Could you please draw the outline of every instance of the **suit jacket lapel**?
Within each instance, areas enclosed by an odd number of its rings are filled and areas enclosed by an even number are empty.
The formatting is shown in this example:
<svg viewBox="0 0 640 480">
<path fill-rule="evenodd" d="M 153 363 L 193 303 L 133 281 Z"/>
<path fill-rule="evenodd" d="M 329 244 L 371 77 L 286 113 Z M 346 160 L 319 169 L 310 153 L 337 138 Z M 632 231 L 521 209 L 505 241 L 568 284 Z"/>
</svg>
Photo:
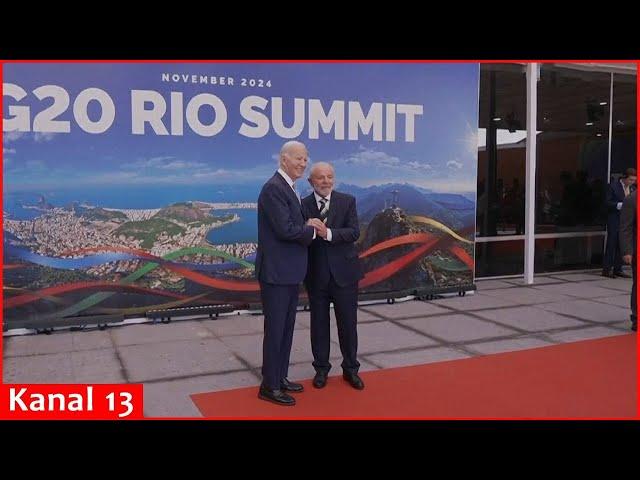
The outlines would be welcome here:
<svg viewBox="0 0 640 480">
<path fill-rule="evenodd" d="M 316 199 L 314 193 L 310 195 L 303 200 L 310 216 L 309 218 L 318 218 L 320 213 Z"/>
<path fill-rule="evenodd" d="M 295 191 L 293 189 L 279 172 L 276 171 L 275 176 L 279 178 L 281 182 L 281 183 L 288 192 L 291 197 L 294 198 L 302 210 L 301 199 L 299 199 L 296 195 Z"/>
<path fill-rule="evenodd" d="M 334 223 L 335 218 L 339 205 L 338 197 L 333 191 L 329 205 L 329 210 L 328 212 L 326 225 L 331 228 Z"/>
<path fill-rule="evenodd" d="M 314 217 L 317 218 L 318 218 L 320 214 L 320 209 L 319 211 L 318 205 L 316 201 L 315 194 L 312 193 L 310 202 L 312 205 L 312 212 Z"/>
</svg>

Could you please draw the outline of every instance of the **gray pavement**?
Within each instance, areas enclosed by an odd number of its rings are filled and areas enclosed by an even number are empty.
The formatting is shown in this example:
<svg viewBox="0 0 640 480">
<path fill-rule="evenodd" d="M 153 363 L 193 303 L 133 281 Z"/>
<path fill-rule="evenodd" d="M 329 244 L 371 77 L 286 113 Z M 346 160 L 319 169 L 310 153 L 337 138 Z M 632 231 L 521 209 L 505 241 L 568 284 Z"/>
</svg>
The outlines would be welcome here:
<svg viewBox="0 0 640 480">
<path fill-rule="evenodd" d="M 534 286 L 522 286 L 522 279 L 477 280 L 477 292 L 461 297 L 456 295 L 428 301 L 414 300 L 399 302 L 361 305 L 359 309 L 359 357 L 362 371 L 438 362 L 630 333 L 629 310 L 631 283 L 630 279 L 605 279 L 596 272 L 539 275 Z M 144 412 L 146 417 L 201 417 L 190 398 L 190 394 L 260 385 L 263 316 L 246 314 L 230 314 L 213 319 L 174 320 L 170 323 L 145 323 L 110 327 L 106 330 L 88 329 L 81 331 L 58 330 L 49 335 L 17 335 L 13 332 L 6 332 L 3 339 L 3 383 L 144 383 Z M 293 380 L 313 378 L 312 358 L 309 336 L 309 312 L 298 312 L 289 376 Z M 333 366 L 330 375 L 340 375 L 340 353 L 335 322 L 332 326 L 331 358 Z"/>
</svg>

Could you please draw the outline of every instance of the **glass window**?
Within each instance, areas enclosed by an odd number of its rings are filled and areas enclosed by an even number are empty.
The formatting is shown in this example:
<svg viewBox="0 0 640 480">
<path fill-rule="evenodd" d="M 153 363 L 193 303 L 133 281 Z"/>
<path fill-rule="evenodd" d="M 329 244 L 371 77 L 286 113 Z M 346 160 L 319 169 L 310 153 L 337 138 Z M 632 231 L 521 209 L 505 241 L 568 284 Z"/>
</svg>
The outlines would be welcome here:
<svg viewBox="0 0 640 480">
<path fill-rule="evenodd" d="M 524 271 L 524 240 L 510 240 L 508 241 L 476 242 L 475 247 L 475 276 L 479 277 L 522 274 Z"/>
<path fill-rule="evenodd" d="M 622 173 L 629 167 L 636 168 L 637 142 L 636 130 L 637 126 L 636 105 L 637 90 L 636 85 L 636 76 L 630 75 L 614 74 L 613 81 L 613 104 L 612 135 L 611 164 L 611 178 L 617 180 Z"/>
<path fill-rule="evenodd" d="M 478 163 L 476 232 L 480 237 L 523 234 L 524 230 L 525 144 L 526 138 L 526 71 L 524 65 L 506 64 L 482 64 L 480 72 Z"/>
<path fill-rule="evenodd" d="M 604 237 L 600 235 L 586 237 L 554 238 L 549 239 L 545 238 L 535 240 L 535 273 L 576 269 L 600 268 L 602 266 L 603 246 L 603 241 Z"/>
<path fill-rule="evenodd" d="M 609 118 L 611 73 L 584 71 L 548 64 L 542 64 L 538 86 L 538 103 L 536 191 L 536 233 L 590 231 L 605 230 L 606 220 L 605 195 L 607 183 Z"/>
</svg>

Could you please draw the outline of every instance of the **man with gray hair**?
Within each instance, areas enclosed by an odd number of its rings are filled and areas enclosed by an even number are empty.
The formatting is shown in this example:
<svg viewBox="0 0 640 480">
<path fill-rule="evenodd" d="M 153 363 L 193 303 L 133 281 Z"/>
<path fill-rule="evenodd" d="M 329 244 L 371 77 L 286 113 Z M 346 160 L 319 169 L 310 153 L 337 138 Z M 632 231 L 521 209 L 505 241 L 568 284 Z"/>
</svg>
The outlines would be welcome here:
<svg viewBox="0 0 640 480">
<path fill-rule="evenodd" d="M 289 141 L 282 146 L 279 157 L 279 169 L 263 186 L 258 199 L 258 241 L 255 272 L 260 285 L 264 319 L 262 382 L 257 396 L 261 399 L 285 406 L 295 405 L 296 400 L 286 392 L 303 392 L 303 386 L 287 379 L 299 290 L 307 270 L 308 248 L 316 234 L 315 229 L 305 223 L 300 198 L 295 189 L 295 181 L 303 176 L 308 160 L 306 145 L 296 141 Z"/>
<path fill-rule="evenodd" d="M 353 388 L 360 390 L 364 389 L 364 383 L 358 374 L 359 364 L 357 357 L 357 317 L 358 281 L 364 276 L 363 271 L 355 244 L 360 235 L 355 198 L 350 195 L 334 191 L 335 174 L 332 166 L 324 161 L 313 165 L 309 178 L 314 191 L 302 201 L 306 217 L 316 230 L 317 234 L 310 247 L 308 272 L 305 282 L 309 296 L 311 319 L 311 341 L 316 373 L 312 383 L 315 388 L 323 388 L 327 382 L 327 376 L 331 366 L 329 362 L 330 346 L 330 302 L 333 302 L 337 324 L 340 349 L 343 357 L 342 365 L 343 377 Z"/>
</svg>

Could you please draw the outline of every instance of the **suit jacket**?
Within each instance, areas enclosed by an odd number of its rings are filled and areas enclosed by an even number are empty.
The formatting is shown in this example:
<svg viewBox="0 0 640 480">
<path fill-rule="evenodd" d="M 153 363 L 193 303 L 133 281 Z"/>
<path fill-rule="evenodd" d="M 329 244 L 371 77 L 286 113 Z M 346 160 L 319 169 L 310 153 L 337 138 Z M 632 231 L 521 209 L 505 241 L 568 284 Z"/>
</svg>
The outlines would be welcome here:
<svg viewBox="0 0 640 480">
<path fill-rule="evenodd" d="M 637 191 L 633 191 L 625 200 L 621 210 L 620 231 L 619 231 L 621 251 L 621 255 L 633 255 L 635 260 L 636 255 L 637 233 L 636 224 L 637 226 L 637 208 L 636 204 L 637 198 Z"/>
<path fill-rule="evenodd" d="M 622 202 L 625 200 L 624 190 L 619 180 L 615 180 L 609 184 L 607 191 L 606 197 L 606 201 L 607 209 L 609 216 L 609 220 L 616 219 L 613 221 L 618 221 L 621 212 L 617 208 L 617 203 Z"/>
<path fill-rule="evenodd" d="M 308 271 L 305 283 L 308 289 L 313 289 L 314 285 L 323 282 L 328 283 L 330 273 L 339 286 L 344 286 L 356 283 L 364 276 L 363 270 L 355 244 L 360 235 L 355 198 L 350 195 L 334 191 L 331 194 L 326 226 L 332 231 L 332 239 L 330 243 L 318 236 L 311 244 Z M 306 218 L 318 218 L 320 213 L 313 193 L 302 200 L 303 209 Z"/>
<path fill-rule="evenodd" d="M 308 247 L 312 240 L 314 229 L 310 226 L 306 226 L 300 202 L 294 191 L 280 174 L 276 172 L 273 177 L 264 184 L 258 199 L 258 243 L 255 268 L 257 278 L 263 282 L 279 285 L 293 285 L 300 284 L 304 279 L 307 271 Z"/>
</svg>

